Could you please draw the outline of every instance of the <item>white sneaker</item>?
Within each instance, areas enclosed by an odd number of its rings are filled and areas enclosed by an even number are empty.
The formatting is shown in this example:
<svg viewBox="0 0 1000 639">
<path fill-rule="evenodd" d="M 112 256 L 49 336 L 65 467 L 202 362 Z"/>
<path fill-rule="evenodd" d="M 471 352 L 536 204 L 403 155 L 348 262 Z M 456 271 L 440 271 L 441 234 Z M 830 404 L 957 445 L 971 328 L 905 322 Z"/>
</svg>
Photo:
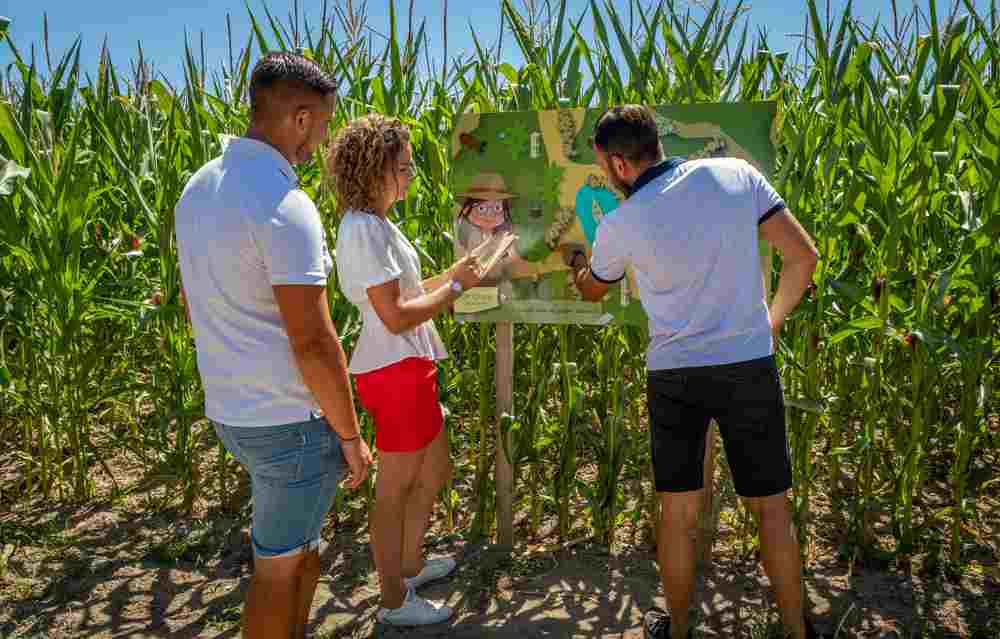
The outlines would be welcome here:
<svg viewBox="0 0 1000 639">
<path fill-rule="evenodd" d="M 453 611 L 450 607 L 431 602 L 418 596 L 412 589 L 408 589 L 407 594 L 401 607 L 394 609 L 380 608 L 376 615 L 377 622 L 394 626 L 419 626 L 439 623 L 447 620 L 453 615 Z"/>
<path fill-rule="evenodd" d="M 425 565 L 419 574 L 413 577 L 403 578 L 407 588 L 414 590 L 427 583 L 448 576 L 455 570 L 457 563 L 452 557 L 442 557 L 425 561 Z"/>
</svg>

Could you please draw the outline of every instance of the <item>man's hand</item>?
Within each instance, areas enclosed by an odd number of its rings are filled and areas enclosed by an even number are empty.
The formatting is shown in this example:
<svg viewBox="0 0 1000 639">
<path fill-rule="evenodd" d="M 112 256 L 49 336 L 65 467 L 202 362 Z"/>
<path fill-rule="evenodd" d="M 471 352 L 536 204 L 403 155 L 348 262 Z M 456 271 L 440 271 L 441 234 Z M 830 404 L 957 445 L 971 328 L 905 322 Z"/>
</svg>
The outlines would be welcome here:
<svg viewBox="0 0 1000 639">
<path fill-rule="evenodd" d="M 192 323 L 191 321 L 190 308 L 188 304 L 186 295 L 184 287 L 182 282 L 180 289 L 180 295 L 181 301 L 184 307 L 185 314 L 188 324 L 191 325 Z"/>
<path fill-rule="evenodd" d="M 577 255 L 582 255 L 586 264 L 586 251 L 582 244 L 570 243 L 561 246 L 562 259 L 565 265 L 575 271 L 575 259 Z"/>
<path fill-rule="evenodd" d="M 361 436 L 355 439 L 341 442 L 342 451 L 349 468 L 349 479 L 346 485 L 351 489 L 356 489 L 366 478 L 373 459 L 368 445 Z"/>
<path fill-rule="evenodd" d="M 579 244 L 566 244 L 561 247 L 562 260 L 570 269 L 571 274 L 570 279 L 580 292 L 581 296 L 585 301 L 594 302 L 600 301 L 606 294 L 610 288 L 609 284 L 595 279 L 589 267 L 589 263 L 584 246 Z"/>
</svg>

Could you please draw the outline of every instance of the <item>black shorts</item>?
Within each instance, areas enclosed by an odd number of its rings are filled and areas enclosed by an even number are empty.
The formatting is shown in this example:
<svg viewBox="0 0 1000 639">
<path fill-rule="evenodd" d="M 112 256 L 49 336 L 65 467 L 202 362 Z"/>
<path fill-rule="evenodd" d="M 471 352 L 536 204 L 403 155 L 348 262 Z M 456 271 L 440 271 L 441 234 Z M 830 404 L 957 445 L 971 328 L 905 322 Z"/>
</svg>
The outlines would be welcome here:
<svg viewBox="0 0 1000 639">
<path fill-rule="evenodd" d="M 647 394 L 655 484 L 657 492 L 686 492 L 703 488 L 706 431 L 713 417 L 718 423 L 737 494 L 744 497 L 764 497 L 786 492 L 792 485 L 791 466 L 786 435 L 784 403 L 779 375 L 773 355 L 765 358 L 733 364 L 666 370 L 648 371 Z"/>
</svg>

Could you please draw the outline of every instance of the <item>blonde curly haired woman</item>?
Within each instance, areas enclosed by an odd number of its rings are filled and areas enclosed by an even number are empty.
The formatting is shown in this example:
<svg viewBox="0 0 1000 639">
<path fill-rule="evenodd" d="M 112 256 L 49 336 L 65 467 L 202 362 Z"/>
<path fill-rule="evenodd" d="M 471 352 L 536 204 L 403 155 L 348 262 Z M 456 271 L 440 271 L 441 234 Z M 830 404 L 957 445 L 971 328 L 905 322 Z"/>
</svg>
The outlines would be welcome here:
<svg viewBox="0 0 1000 639">
<path fill-rule="evenodd" d="M 456 568 L 451 557 L 425 560 L 421 549 L 435 499 L 450 475 L 451 466 L 436 382 L 436 361 L 447 356 L 431 318 L 447 310 L 464 291 L 480 283 L 477 261 L 465 257 L 440 275 L 422 281 L 418 252 L 386 214 L 392 205 L 404 198 L 415 171 L 407 128 L 399 121 L 375 114 L 357 119 L 339 131 L 333 143 L 328 164 L 341 215 L 336 244 L 336 261 L 340 286 L 348 299 L 361 310 L 363 327 L 349 364 L 362 405 L 373 417 L 379 454 L 375 504 L 370 523 L 373 554 L 381 583 L 381 606 L 376 617 L 382 623 L 400 626 L 424 625 L 447 620 L 453 611 L 416 596 L 415 591 L 423 583 L 446 576 Z"/>
</svg>

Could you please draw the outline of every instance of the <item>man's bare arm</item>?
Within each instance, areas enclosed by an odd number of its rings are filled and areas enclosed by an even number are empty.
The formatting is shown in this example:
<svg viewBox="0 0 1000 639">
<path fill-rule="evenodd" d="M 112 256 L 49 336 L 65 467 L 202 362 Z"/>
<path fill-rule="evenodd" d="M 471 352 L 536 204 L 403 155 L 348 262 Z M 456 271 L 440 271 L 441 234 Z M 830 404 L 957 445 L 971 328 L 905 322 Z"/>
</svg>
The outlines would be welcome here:
<svg viewBox="0 0 1000 639">
<path fill-rule="evenodd" d="M 350 470 L 349 488 L 357 488 L 367 475 L 372 456 L 367 444 L 360 435 L 347 368 L 347 360 L 329 313 L 325 287 L 305 285 L 277 285 L 273 290 L 283 318 L 293 354 L 304 381 L 321 407 L 329 425 L 341 437 L 341 449 Z"/>
<path fill-rule="evenodd" d="M 773 333 L 778 335 L 787 317 L 796 306 L 811 283 L 818 259 L 818 252 L 811 238 L 789 210 L 785 209 L 772 216 L 760 226 L 760 235 L 782 254 L 782 264 L 777 291 L 770 305 L 770 314 Z"/>
<path fill-rule="evenodd" d="M 284 320 L 292 351 L 307 387 L 311 390 L 333 429 L 344 439 L 352 439 L 358 436 L 359 430 L 347 368 L 347 360 L 329 313 L 325 287 L 306 285 L 280 285 L 272 287 Z"/>
</svg>

